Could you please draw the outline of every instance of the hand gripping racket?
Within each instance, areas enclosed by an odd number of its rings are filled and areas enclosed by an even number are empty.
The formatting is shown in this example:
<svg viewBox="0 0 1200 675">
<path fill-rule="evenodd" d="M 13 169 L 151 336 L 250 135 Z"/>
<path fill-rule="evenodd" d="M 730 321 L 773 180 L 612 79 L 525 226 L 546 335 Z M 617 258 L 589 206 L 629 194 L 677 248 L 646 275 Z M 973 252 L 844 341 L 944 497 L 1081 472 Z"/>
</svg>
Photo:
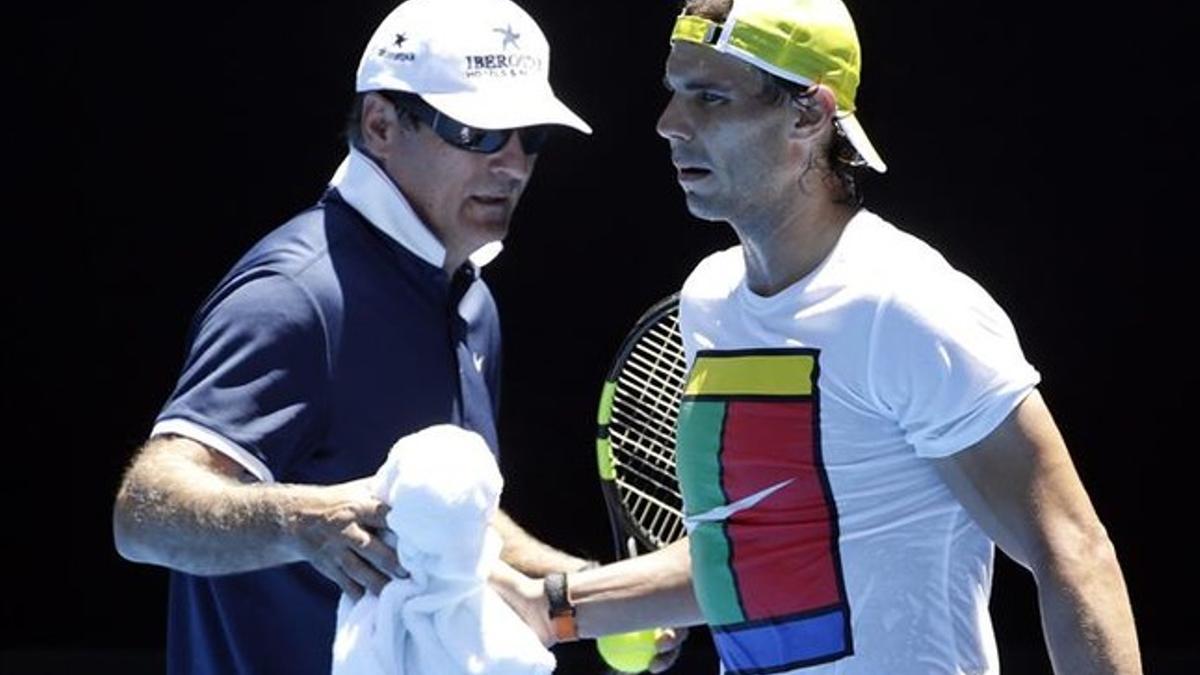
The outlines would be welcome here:
<svg viewBox="0 0 1200 675">
<path fill-rule="evenodd" d="M 678 324 L 678 295 L 671 295 L 655 304 L 636 323 L 623 342 L 603 385 L 598 416 L 597 455 L 599 473 L 612 527 L 617 559 L 635 556 L 639 545 L 643 551 L 658 549 L 682 538 L 685 532 L 682 516 L 682 500 L 675 473 L 676 455 L 676 423 L 686 375 L 686 364 Z"/>
</svg>

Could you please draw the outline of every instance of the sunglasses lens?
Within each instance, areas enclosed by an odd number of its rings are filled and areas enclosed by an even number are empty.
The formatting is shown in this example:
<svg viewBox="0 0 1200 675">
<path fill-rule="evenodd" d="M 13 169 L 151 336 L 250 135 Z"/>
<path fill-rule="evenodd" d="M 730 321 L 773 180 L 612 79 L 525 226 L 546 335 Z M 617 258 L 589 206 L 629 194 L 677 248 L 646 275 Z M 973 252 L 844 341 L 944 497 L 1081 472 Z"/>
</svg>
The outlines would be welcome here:
<svg viewBox="0 0 1200 675">
<path fill-rule="evenodd" d="M 484 130 L 466 126 L 461 126 L 453 139 L 449 139 L 454 145 L 467 150 L 488 154 L 498 152 L 506 145 L 514 132 L 510 129 L 498 130 Z M 524 152 L 529 155 L 536 154 L 543 148 L 549 136 L 549 128 L 544 126 L 521 128 L 517 131 Z"/>
<path fill-rule="evenodd" d="M 511 135 L 511 130 L 491 130 L 479 129 L 454 122 L 443 116 L 439 121 L 439 127 L 434 129 L 442 138 L 451 144 L 463 150 L 488 154 L 493 153 L 504 147 Z"/>
<path fill-rule="evenodd" d="M 505 146 L 512 133 L 511 130 L 487 130 L 473 129 L 475 136 L 474 142 L 469 145 L 462 146 L 469 150 L 490 154 L 498 151 Z"/>
<path fill-rule="evenodd" d="M 488 154 L 494 153 L 502 149 L 508 142 L 514 132 L 512 129 L 481 129 L 460 123 L 449 116 L 441 113 L 416 95 L 397 92 L 383 92 L 398 109 L 408 110 L 432 128 L 435 133 L 448 143 L 463 150 Z M 530 155 L 538 153 L 544 145 L 549 135 L 549 126 L 533 126 L 519 129 L 519 138 L 524 152 Z"/>
</svg>

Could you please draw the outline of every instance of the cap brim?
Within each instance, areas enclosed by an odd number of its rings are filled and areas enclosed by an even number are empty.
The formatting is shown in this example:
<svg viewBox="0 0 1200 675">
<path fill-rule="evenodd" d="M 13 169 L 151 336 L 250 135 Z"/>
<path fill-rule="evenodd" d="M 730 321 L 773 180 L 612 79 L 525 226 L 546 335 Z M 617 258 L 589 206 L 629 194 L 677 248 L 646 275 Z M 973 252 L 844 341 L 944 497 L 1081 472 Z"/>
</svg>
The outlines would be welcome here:
<svg viewBox="0 0 1200 675">
<path fill-rule="evenodd" d="M 864 129 L 853 114 L 838 117 L 838 122 L 851 143 L 868 166 L 879 173 L 887 172 L 887 166 L 868 138 Z"/>
<path fill-rule="evenodd" d="M 591 127 L 581 118 L 555 97 L 549 86 L 529 89 L 508 88 L 489 91 L 472 91 L 448 93 L 421 93 L 421 97 L 431 105 L 461 123 L 483 129 L 508 129 L 539 125 L 558 125 L 570 127 L 586 134 L 592 133 Z"/>
</svg>

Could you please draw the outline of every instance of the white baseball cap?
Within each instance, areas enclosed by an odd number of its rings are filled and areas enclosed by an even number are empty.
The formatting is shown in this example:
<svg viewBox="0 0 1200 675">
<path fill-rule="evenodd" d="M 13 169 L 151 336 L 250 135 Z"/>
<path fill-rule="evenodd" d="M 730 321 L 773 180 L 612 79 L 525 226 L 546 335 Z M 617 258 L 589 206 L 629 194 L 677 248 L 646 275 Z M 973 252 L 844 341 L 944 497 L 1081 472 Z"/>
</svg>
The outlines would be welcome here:
<svg viewBox="0 0 1200 675">
<path fill-rule="evenodd" d="M 537 24 L 524 10 L 508 0 L 408 0 L 395 8 L 379 25 L 364 51 L 356 76 L 356 91 L 396 90 L 415 93 L 438 110 L 464 124 L 483 129 L 508 129 L 538 125 L 564 125 L 589 134 L 592 128 L 556 97 L 549 83 L 549 44 Z"/>
</svg>

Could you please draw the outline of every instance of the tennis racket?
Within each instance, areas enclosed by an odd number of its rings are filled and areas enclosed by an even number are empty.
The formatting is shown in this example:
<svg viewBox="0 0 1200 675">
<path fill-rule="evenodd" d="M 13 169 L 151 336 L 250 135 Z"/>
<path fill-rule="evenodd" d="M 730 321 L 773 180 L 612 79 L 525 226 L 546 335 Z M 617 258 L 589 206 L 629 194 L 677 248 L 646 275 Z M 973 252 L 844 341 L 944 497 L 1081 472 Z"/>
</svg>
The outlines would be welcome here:
<svg viewBox="0 0 1200 675">
<path fill-rule="evenodd" d="M 658 549 L 682 538 L 685 533 L 682 515 L 682 499 L 675 472 L 676 458 L 676 423 L 686 375 L 686 365 L 678 323 L 678 297 L 676 293 L 661 300 L 642 315 L 623 341 L 603 385 L 598 414 L 597 453 L 598 469 L 610 519 L 617 558 L 634 557 L 638 552 Z"/>
</svg>

